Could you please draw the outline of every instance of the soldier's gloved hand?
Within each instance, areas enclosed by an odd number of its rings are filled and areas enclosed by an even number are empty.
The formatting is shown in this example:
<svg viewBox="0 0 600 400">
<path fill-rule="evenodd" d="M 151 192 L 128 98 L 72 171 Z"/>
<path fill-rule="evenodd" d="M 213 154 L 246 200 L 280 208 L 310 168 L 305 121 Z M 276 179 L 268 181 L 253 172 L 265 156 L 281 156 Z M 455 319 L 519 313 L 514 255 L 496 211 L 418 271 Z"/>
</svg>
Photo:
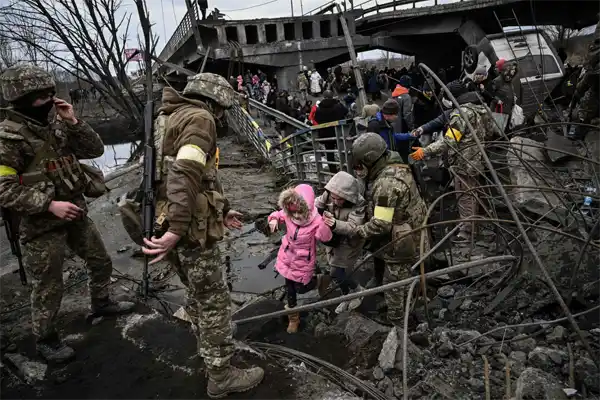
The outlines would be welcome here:
<svg viewBox="0 0 600 400">
<path fill-rule="evenodd" d="M 60 201 L 51 201 L 51 202 L 47 210 L 59 218 L 70 221 L 80 218 L 84 214 L 84 210 L 74 204 L 70 202 Z"/>
<path fill-rule="evenodd" d="M 425 156 L 423 148 L 419 147 L 412 147 L 413 150 L 417 150 L 408 156 L 414 160 L 420 161 L 418 160 L 423 160 Z"/>
</svg>

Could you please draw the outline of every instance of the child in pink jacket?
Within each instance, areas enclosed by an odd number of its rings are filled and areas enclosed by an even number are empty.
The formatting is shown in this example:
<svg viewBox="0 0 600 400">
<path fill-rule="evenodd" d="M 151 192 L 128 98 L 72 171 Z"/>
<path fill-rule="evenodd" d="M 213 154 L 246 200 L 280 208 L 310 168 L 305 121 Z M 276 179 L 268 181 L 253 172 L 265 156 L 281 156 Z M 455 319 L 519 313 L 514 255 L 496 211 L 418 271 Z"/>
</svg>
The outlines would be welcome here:
<svg viewBox="0 0 600 400">
<path fill-rule="evenodd" d="M 286 232 L 279 250 L 275 267 L 278 272 L 285 278 L 288 308 L 294 308 L 297 303 L 297 293 L 303 294 L 317 287 L 317 279 L 314 274 L 316 262 L 317 241 L 326 242 L 332 239 L 332 233 L 315 207 L 315 195 L 311 186 L 302 184 L 283 191 L 280 195 L 278 204 L 281 210 L 274 212 L 268 217 L 269 225 L 271 232 L 277 230 L 280 223 L 286 223 Z M 288 333 L 296 333 L 300 322 L 299 313 L 289 314 Z"/>
</svg>

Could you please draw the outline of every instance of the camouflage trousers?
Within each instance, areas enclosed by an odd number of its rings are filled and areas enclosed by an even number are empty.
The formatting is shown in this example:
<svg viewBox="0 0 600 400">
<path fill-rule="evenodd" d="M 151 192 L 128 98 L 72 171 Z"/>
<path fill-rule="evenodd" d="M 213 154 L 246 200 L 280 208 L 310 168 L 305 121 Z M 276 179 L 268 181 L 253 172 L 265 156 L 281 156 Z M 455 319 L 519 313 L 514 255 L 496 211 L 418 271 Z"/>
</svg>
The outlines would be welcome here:
<svg viewBox="0 0 600 400">
<path fill-rule="evenodd" d="M 84 220 L 72 222 L 56 230 L 51 231 L 24 243 L 24 259 L 26 269 L 31 278 L 32 287 L 31 298 L 32 327 L 33 333 L 38 339 L 42 339 L 54 333 L 54 321 L 60 307 L 64 290 L 62 270 L 66 246 L 84 260 L 88 273 L 88 288 L 92 300 L 108 298 L 110 278 L 112 271 L 112 263 L 104 245 L 101 236 L 92 220 L 86 217 Z"/>
<path fill-rule="evenodd" d="M 470 190 L 480 185 L 477 178 L 472 176 L 454 173 L 454 183 L 456 191 L 464 191 L 468 193 L 457 193 L 457 201 L 458 211 L 460 219 L 469 219 L 477 215 L 478 205 L 476 198 L 474 196 L 477 192 Z M 473 230 L 474 222 L 463 222 L 460 226 L 460 233 L 465 237 L 470 237 Z"/>
<path fill-rule="evenodd" d="M 190 317 L 197 338 L 198 352 L 208 367 L 227 367 L 234 352 L 232 333 L 231 304 L 230 294 L 226 285 L 222 271 L 222 262 L 220 252 L 216 246 L 214 248 L 206 250 L 199 248 L 191 249 L 183 247 L 177 249 L 177 259 L 172 263 L 181 281 L 186 287 L 186 311 Z"/>
<path fill-rule="evenodd" d="M 578 120 L 588 123 L 594 118 L 598 117 L 600 104 L 599 100 L 600 94 L 598 93 L 597 86 L 599 85 L 595 85 L 596 87 L 592 86 L 585 92 L 580 101 L 577 108 L 577 116 Z"/>
<path fill-rule="evenodd" d="M 405 299 L 406 287 L 385 290 L 384 295 L 387 307 L 387 315 L 389 321 L 395 324 L 402 324 L 405 309 Z M 385 265 L 386 267 L 383 280 L 383 285 L 403 280 L 411 277 L 409 270 L 413 263 L 412 262 L 408 263 L 405 261 L 390 261 L 386 260 Z"/>
</svg>

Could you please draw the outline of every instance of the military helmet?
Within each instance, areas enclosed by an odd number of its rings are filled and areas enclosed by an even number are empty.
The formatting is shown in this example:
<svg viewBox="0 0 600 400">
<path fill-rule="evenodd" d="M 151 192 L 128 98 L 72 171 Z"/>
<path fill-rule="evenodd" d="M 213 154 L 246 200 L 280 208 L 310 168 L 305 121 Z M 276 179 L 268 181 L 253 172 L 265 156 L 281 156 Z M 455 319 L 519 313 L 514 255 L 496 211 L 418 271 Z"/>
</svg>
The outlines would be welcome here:
<svg viewBox="0 0 600 400">
<path fill-rule="evenodd" d="M 362 164 L 368 167 L 373 166 L 387 150 L 387 145 L 383 138 L 378 134 L 370 132 L 368 132 L 359 136 L 353 143 L 352 150 L 353 161 L 355 165 Z"/>
<path fill-rule="evenodd" d="M 30 93 L 46 89 L 51 89 L 55 88 L 55 82 L 51 75 L 42 69 L 32 64 L 20 64 L 6 69 L 0 76 L 0 85 L 2 89 L 2 95 L 6 101 L 13 102 Z"/>
<path fill-rule="evenodd" d="M 237 99 L 237 95 L 233 88 L 225 78 L 213 73 L 201 73 L 188 78 L 188 82 L 183 91 L 183 95 L 200 95 L 211 99 L 224 108 L 227 109 L 233 106 Z"/>
</svg>

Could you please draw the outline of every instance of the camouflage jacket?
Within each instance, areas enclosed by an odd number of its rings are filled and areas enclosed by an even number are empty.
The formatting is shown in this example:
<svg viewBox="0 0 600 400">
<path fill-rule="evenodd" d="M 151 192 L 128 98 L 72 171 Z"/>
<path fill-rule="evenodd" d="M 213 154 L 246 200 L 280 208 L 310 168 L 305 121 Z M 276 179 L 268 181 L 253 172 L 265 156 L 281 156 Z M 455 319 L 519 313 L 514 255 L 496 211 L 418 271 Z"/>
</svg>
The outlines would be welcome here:
<svg viewBox="0 0 600 400">
<path fill-rule="evenodd" d="M 215 122 L 205 103 L 179 95 L 175 90 L 167 87 L 163 90 L 162 106 L 158 113 L 169 116 L 165 123 L 162 151 L 164 158 L 173 161 L 165 171 L 166 177 L 158 188 L 158 198 L 167 198 L 166 215 L 170 232 L 183 236 L 188 233 L 193 214 L 198 211 L 195 202 L 200 192 L 211 186 L 210 190 L 214 190 L 222 193 L 222 189 L 217 177 L 214 163 L 209 162 L 216 156 L 217 146 L 217 134 Z M 228 204 L 225 199 L 224 214 L 228 211 Z"/>
<path fill-rule="evenodd" d="M 22 242 L 26 242 L 44 233 L 70 222 L 62 220 L 47 211 L 51 200 L 70 201 L 85 210 L 86 206 L 82 188 L 75 187 L 71 193 L 50 180 L 45 180 L 29 184 L 24 183 L 21 176 L 30 169 L 36 154 L 44 147 L 44 143 L 49 139 L 52 144 L 49 150 L 60 157 L 73 156 L 77 159 L 91 159 L 101 156 L 104 151 L 103 142 L 95 131 L 86 123 L 81 120 L 74 126 L 61 122 L 43 126 L 39 125 L 22 115 L 13 111 L 8 111 L 8 119 L 0 123 L 0 206 L 14 211 L 21 216 L 20 233 Z M 20 131 L 13 128 L 16 124 L 21 125 Z"/>
<path fill-rule="evenodd" d="M 379 257 L 392 260 L 413 260 L 416 254 L 416 244 L 420 235 L 419 231 L 402 239 L 403 235 L 420 226 L 426 213 L 426 206 L 421 196 L 409 166 L 403 163 L 401 158 L 396 152 L 390 152 L 389 156 L 380 160 L 370 171 L 368 179 L 369 183 L 366 195 L 368 203 L 367 212 L 367 223 L 358 227 L 356 231 L 357 235 L 372 242 L 372 248 L 376 249 L 391 242 L 395 242 Z"/>
<path fill-rule="evenodd" d="M 461 116 L 457 109 L 450 114 L 450 119 L 448 129 L 444 137 L 431 144 L 423 149 L 425 155 L 429 157 L 439 155 L 449 150 L 449 159 L 450 163 L 458 173 L 475 176 L 479 174 L 483 171 L 482 155 L 477 146 L 473 134 L 469 130 L 466 123 Z M 475 130 L 478 137 L 481 141 L 488 141 L 494 138 L 496 130 L 493 118 L 488 114 L 483 106 L 470 104 L 461 105 L 461 109 Z"/>
</svg>

